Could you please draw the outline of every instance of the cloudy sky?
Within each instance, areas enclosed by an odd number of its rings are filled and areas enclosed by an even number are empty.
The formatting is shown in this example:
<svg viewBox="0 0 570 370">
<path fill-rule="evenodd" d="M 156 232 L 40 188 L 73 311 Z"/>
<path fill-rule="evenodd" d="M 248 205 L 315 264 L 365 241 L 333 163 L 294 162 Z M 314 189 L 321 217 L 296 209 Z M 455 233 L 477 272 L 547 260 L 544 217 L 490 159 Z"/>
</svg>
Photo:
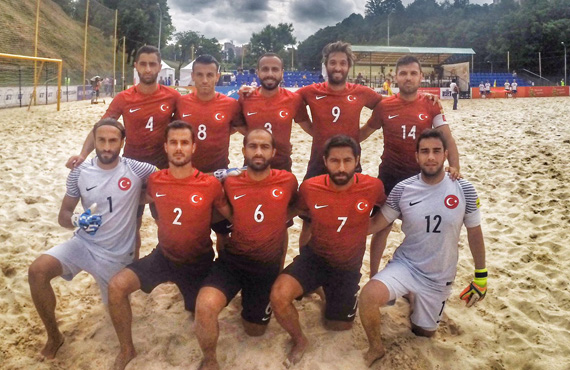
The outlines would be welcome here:
<svg viewBox="0 0 570 370">
<path fill-rule="evenodd" d="M 198 32 L 208 38 L 216 37 L 221 42 L 233 40 L 234 44 L 239 45 L 249 42 L 252 32 L 258 32 L 268 24 L 276 25 L 280 23 L 293 23 L 294 35 L 299 43 L 321 28 L 334 25 L 353 13 L 364 14 L 366 0 L 168 0 L 173 23 L 177 31 L 183 31 L 190 30 Z M 471 3 L 491 3 L 493 0 L 471 0 Z M 413 0 L 403 0 L 404 5 L 410 4 Z"/>
</svg>

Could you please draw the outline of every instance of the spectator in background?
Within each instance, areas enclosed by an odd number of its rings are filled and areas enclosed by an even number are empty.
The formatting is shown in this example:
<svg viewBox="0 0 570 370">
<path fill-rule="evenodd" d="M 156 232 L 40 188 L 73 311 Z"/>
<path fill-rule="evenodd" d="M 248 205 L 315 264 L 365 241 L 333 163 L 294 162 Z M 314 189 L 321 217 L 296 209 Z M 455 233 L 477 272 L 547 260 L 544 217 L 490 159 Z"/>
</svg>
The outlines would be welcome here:
<svg viewBox="0 0 570 370">
<path fill-rule="evenodd" d="M 392 96 L 393 94 L 391 87 L 391 83 L 390 79 L 387 78 L 384 83 L 382 89 L 384 93 L 384 95 Z"/>
<path fill-rule="evenodd" d="M 513 79 L 517 77 L 517 72 L 514 70 L 513 69 L 512 75 Z"/>
<path fill-rule="evenodd" d="M 162 76 L 160 76 L 159 80 L 159 84 L 162 85 L 164 85 L 164 80 Z"/>
<path fill-rule="evenodd" d="M 458 98 L 459 90 L 458 86 L 456 82 L 457 80 L 455 79 L 454 78 L 450 84 L 450 88 L 454 102 L 453 106 L 453 110 L 457 110 Z"/>
<path fill-rule="evenodd" d="M 167 82 L 167 86 L 171 86 L 172 85 L 172 81 L 171 76 L 168 76 Z"/>
<path fill-rule="evenodd" d="M 516 98 L 518 83 L 517 85 L 516 79 L 513 79 L 513 81 L 511 85 L 512 97 L 515 98 Z"/>
<path fill-rule="evenodd" d="M 179 86 L 179 79 L 175 79 L 175 86 Z"/>
<path fill-rule="evenodd" d="M 251 87 L 255 87 L 256 88 L 258 86 L 257 81 L 256 79 L 253 79 L 250 85 Z"/>
</svg>

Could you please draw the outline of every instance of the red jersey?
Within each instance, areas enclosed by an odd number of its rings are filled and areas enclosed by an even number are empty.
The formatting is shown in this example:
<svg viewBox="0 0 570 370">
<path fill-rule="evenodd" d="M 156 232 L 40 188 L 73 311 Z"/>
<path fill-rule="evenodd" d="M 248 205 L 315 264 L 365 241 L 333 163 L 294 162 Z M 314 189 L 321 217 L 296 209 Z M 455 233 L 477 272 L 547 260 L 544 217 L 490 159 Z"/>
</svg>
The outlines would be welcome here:
<svg viewBox="0 0 570 370">
<path fill-rule="evenodd" d="M 160 168 L 165 168 L 169 165 L 164 148 L 166 126 L 171 122 L 177 98 L 181 95 L 175 90 L 158 84 L 158 89 L 150 95 L 140 93 L 136 85 L 117 94 L 109 106 L 102 118 L 112 118 L 117 119 L 122 116 L 126 132 L 126 142 L 124 150 L 124 156 L 153 164 Z"/>
<path fill-rule="evenodd" d="M 220 182 L 212 176 L 206 175 L 197 170 L 190 176 L 180 179 L 173 177 L 168 169 L 153 173 L 149 178 L 147 188 L 147 194 L 152 197 L 158 213 L 158 245 L 178 261 L 194 262 L 209 253 L 213 253 L 210 232 L 211 216 L 213 207 L 220 208 L 227 204 Z"/>
<path fill-rule="evenodd" d="M 228 177 L 224 183 L 225 192 L 233 209 L 233 227 L 230 242 L 226 249 L 233 254 L 244 255 L 253 260 L 267 263 L 279 261 L 283 255 L 282 242 L 286 232 L 287 210 L 290 203 L 296 201 L 298 183 L 294 175 L 286 171 L 272 169 L 268 177 L 260 181 L 255 181 L 249 178 L 247 171 L 235 177 Z"/>
<path fill-rule="evenodd" d="M 283 88 L 279 88 L 278 93 L 273 96 L 268 98 L 261 95 L 258 89 L 246 98 L 241 97 L 239 100 L 246 123 L 249 130 L 256 129 L 266 129 L 273 134 L 276 142 L 276 154 L 271 163 L 271 168 L 291 171 L 291 157 L 292 148 L 290 140 L 293 119 L 298 122 L 309 120 L 307 112 L 302 100 L 301 96 Z"/>
<path fill-rule="evenodd" d="M 447 124 L 442 108 L 437 104 L 435 104 L 424 95 L 419 94 L 415 101 L 406 101 L 400 98 L 399 93 L 384 100 L 376 106 L 367 124 L 376 129 L 383 128 L 384 150 L 381 159 L 380 172 L 388 171 L 396 177 L 406 178 L 416 174 L 421 171 L 415 157 L 416 139 L 424 130 L 438 127 Z"/>
<path fill-rule="evenodd" d="M 201 171 L 208 173 L 213 172 L 218 169 L 227 168 L 229 161 L 228 157 L 229 153 L 229 143 L 232 126 L 240 126 L 244 124 L 241 118 L 241 109 L 238 101 L 225 95 L 220 93 L 216 93 L 214 99 L 207 101 L 203 101 L 198 98 L 196 94 L 188 94 L 179 98 L 175 115 L 175 119 L 184 121 L 190 124 L 194 131 L 196 139 L 196 150 L 192 157 L 192 165 Z"/>
<path fill-rule="evenodd" d="M 360 117 L 363 106 L 373 109 L 382 98 L 382 97 L 373 90 L 367 87 L 357 84 L 347 83 L 347 87 L 341 91 L 334 91 L 329 88 L 327 82 L 305 86 L 296 92 L 303 97 L 306 104 L 310 107 L 313 125 L 312 124 L 313 140 L 311 151 L 311 161 L 315 160 L 322 162 L 325 142 L 331 137 L 342 133 L 355 139 L 358 144 L 359 140 Z"/>
<path fill-rule="evenodd" d="M 345 191 L 338 191 L 331 187 L 329 175 L 322 175 L 305 180 L 300 187 L 297 208 L 309 214 L 311 218 L 311 238 L 309 244 L 315 253 L 325 259 L 331 266 L 345 270 L 352 270 L 360 268 L 366 247 L 366 239 L 371 211 L 374 205 L 382 205 L 386 199 L 383 184 L 379 179 L 361 174 L 355 174 L 352 186 Z"/>
</svg>

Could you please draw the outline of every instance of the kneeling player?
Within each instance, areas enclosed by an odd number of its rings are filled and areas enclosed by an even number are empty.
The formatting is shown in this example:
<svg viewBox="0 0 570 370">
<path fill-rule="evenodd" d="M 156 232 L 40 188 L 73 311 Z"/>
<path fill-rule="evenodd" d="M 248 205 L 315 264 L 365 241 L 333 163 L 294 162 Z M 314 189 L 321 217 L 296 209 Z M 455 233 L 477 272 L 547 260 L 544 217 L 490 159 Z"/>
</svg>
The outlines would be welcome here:
<svg viewBox="0 0 570 370">
<path fill-rule="evenodd" d="M 120 344 L 120 351 L 115 361 L 114 369 L 123 369 L 136 354 L 133 343 L 131 330 L 132 314 L 128 296 L 135 291 L 140 289 L 149 294 L 159 284 L 170 281 L 176 284 L 184 297 L 186 310 L 194 312 L 196 297 L 202 282 L 209 272 L 214 258 L 214 253 L 210 236 L 210 221 L 213 207 L 229 218 L 231 211 L 219 182 L 213 177 L 202 173 L 193 167 L 191 159 L 195 148 L 194 134 L 190 125 L 182 121 L 174 121 L 167 126 L 165 149 L 169 163 L 169 168 L 156 173 L 150 177 L 147 189 L 147 198 L 155 204 L 158 216 L 158 245 L 150 254 L 128 266 L 111 280 L 109 310 Z"/>
<path fill-rule="evenodd" d="M 244 138 L 243 152 L 248 169 L 236 177 L 228 177 L 224 183 L 224 189 L 233 209 L 233 228 L 229 244 L 219 252 L 219 256 L 198 295 L 196 307 L 196 333 L 204 358 L 200 369 L 217 369 L 216 347 L 219 333 L 218 316 L 221 311 L 241 289 L 243 311 L 241 315 L 246 333 L 252 336 L 258 336 L 264 333 L 270 320 L 271 312 L 269 297 L 272 285 L 281 269 L 286 251 L 283 247 L 287 220 L 291 218 L 290 206 L 296 199 L 297 181 L 294 175 L 287 171 L 270 169 L 269 163 L 275 154 L 275 141 L 268 131 L 257 129 L 249 132 Z"/>
<path fill-rule="evenodd" d="M 369 366 L 384 355 L 385 351 L 381 341 L 379 308 L 407 294 L 412 308 L 411 320 L 413 332 L 417 335 L 431 337 L 437 328 L 447 299 L 451 293 L 452 284 L 456 274 L 458 258 L 458 242 L 461 228 L 464 223 L 467 228 L 468 240 L 475 266 L 475 279 L 461 294 L 461 298 L 467 301 L 468 307 L 486 296 L 487 271 L 485 267 L 485 249 L 480 223 L 479 200 L 473 186 L 468 182 L 461 179 L 454 181 L 444 172 L 444 164 L 448 153 L 444 137 L 439 130 L 425 130 L 419 137 L 416 148 L 416 159 L 420 167 L 420 173 L 397 184 L 390 194 L 386 203 L 372 221 L 369 232 L 373 233 L 386 227 L 398 217 L 402 217 L 402 229 L 405 233 L 405 239 L 395 252 L 391 261 L 365 285 L 360 297 L 360 317 L 369 341 L 369 349 L 364 358 Z"/>
<path fill-rule="evenodd" d="M 352 327 L 356 311 L 360 277 L 360 270 L 366 247 L 366 232 L 368 228 L 370 211 L 375 204 L 383 204 L 385 197 L 382 182 L 378 179 L 355 172 L 359 163 L 360 153 L 359 147 L 355 140 L 345 135 L 337 135 L 328 140 L 325 145 L 323 158 L 328 174 L 311 178 L 301 183 L 299 200 L 297 208 L 300 212 L 311 217 L 311 237 L 307 245 L 300 248 L 300 253 L 278 278 L 271 291 L 271 303 L 278 321 L 293 338 L 293 346 L 284 363 L 287 366 L 299 362 L 308 344 L 308 340 L 301 329 L 297 311 L 292 302 L 297 298 L 322 286 L 326 297 L 325 319 L 327 327 L 332 330 L 346 330 Z"/>
</svg>

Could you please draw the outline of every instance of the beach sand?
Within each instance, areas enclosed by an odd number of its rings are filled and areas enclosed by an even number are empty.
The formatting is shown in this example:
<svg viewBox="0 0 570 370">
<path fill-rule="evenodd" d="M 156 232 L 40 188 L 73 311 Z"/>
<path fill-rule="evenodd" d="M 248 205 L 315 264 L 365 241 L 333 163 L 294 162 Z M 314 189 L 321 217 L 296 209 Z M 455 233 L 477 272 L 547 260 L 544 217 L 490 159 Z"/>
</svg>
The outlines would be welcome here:
<svg viewBox="0 0 570 370">
<path fill-rule="evenodd" d="M 443 323 L 432 339 L 415 337 L 410 331 L 409 308 L 405 300 L 398 300 L 395 306 L 381 308 L 383 338 L 388 353 L 373 368 L 401 369 L 568 369 L 570 358 L 570 245 L 570 168 L 568 156 L 570 149 L 570 97 L 459 101 L 459 111 L 451 111 L 451 102 L 443 101 L 461 156 L 462 173 L 477 189 L 481 199 L 489 278 L 488 297 L 474 308 L 466 309 L 457 294 L 472 280 L 473 264 L 464 229 L 459 246 L 460 254 L 457 277 L 445 310 L 452 322 Z M 21 108 L 0 110 L 0 185 L 0 268 L 0 369 L 106 369 L 111 365 L 118 350 L 118 342 L 94 279 L 82 272 L 71 283 L 57 277 L 52 283 L 58 299 L 56 314 L 66 341 L 53 361 L 37 362 L 37 356 L 45 342 L 45 331 L 31 300 L 27 279 L 27 266 L 44 251 L 70 238 L 73 232 L 58 226 L 57 219 L 68 172 L 64 165 L 69 156 L 78 152 L 93 123 L 102 115 L 107 105 L 91 105 L 87 102 L 64 103 L 59 113 L 54 105 L 33 107 L 31 112 Z M 184 310 L 181 296 L 174 285 L 164 284 L 148 295 L 138 291 L 132 295 L 134 342 L 139 355 L 129 365 L 129 369 L 195 369 L 202 355 L 194 333 L 192 316 Z M 249 338 L 241 327 L 239 295 L 220 315 L 219 361 L 225 369 L 279 369 L 290 344 L 288 336 L 273 317 L 265 336 Z M 361 355 L 367 347 L 366 337 L 358 317 L 353 329 L 345 332 L 330 332 L 323 328 L 320 299 L 316 295 L 296 303 L 305 332 L 312 344 L 296 369 L 366 369 Z M 294 148 L 293 170 L 298 179 L 302 180 L 310 151 L 310 138 L 295 126 L 292 140 Z M 381 133 L 377 132 L 363 143 L 362 161 L 364 173 L 376 176 L 382 148 Z M 156 244 L 156 227 L 147 210 L 142 229 L 142 255 L 149 253 Z M 385 265 L 403 238 L 398 223 L 391 234 L 381 266 Z M 287 264 L 297 254 L 300 220 L 291 229 Z M 231 140 L 231 165 L 241 165 L 241 137 L 237 133 Z M 368 282 L 368 251 L 362 269 L 361 287 Z M 370 111 L 364 109 L 362 123 L 369 117 Z"/>
</svg>

